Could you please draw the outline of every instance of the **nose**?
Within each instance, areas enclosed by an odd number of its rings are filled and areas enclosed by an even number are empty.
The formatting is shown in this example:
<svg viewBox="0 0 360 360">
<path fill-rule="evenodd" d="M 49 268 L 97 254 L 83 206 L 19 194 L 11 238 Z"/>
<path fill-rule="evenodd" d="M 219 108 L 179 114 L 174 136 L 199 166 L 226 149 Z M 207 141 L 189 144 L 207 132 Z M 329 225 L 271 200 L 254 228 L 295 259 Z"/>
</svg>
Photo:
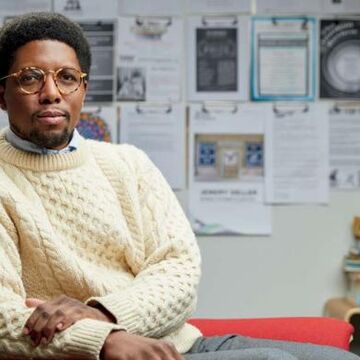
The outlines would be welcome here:
<svg viewBox="0 0 360 360">
<path fill-rule="evenodd" d="M 47 73 L 46 77 L 45 78 L 44 84 L 39 93 L 39 100 L 40 104 L 57 104 L 61 102 L 61 94 L 59 90 L 56 85 L 54 78 L 53 73 Z"/>
</svg>

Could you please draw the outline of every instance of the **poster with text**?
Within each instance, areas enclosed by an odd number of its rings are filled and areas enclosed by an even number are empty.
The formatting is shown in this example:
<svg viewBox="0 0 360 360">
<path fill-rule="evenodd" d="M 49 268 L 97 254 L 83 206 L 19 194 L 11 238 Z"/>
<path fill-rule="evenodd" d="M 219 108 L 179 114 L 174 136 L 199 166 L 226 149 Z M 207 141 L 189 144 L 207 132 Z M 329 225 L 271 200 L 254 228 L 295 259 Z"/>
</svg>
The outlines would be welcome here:
<svg viewBox="0 0 360 360">
<path fill-rule="evenodd" d="M 255 17 L 252 23 L 252 60 L 251 83 L 251 95 L 253 100 L 262 101 L 287 100 L 313 100 L 315 95 L 315 18 L 279 17 Z"/>
<path fill-rule="evenodd" d="M 193 16 L 188 19 L 188 55 L 187 59 L 188 75 L 188 98 L 190 101 L 225 100 L 238 101 L 248 99 L 248 68 L 249 64 L 248 57 L 248 17 L 229 16 L 207 17 Z"/>
<path fill-rule="evenodd" d="M 323 19 L 320 23 L 320 98 L 326 98 L 348 99 L 360 98 L 360 20 L 344 19 Z"/>
<path fill-rule="evenodd" d="M 181 104 L 141 104 L 128 103 L 121 105 L 120 116 L 120 142 L 132 144 L 141 149 L 145 152 L 160 170 L 173 189 L 183 189 L 185 186 L 185 107 Z"/>
<path fill-rule="evenodd" d="M 359 104 L 335 104 L 329 110 L 329 127 L 330 149 L 330 186 L 332 189 L 345 190 L 359 190 L 360 186 L 360 109 Z"/>
<path fill-rule="evenodd" d="M 164 17 L 145 17 L 141 18 L 137 17 L 123 17 L 119 19 L 119 25 L 118 30 L 119 34 L 117 72 L 117 77 L 116 100 L 121 101 L 180 101 L 182 96 L 182 71 L 183 37 L 183 20 L 178 18 Z"/>
<path fill-rule="evenodd" d="M 266 202 L 276 204 L 327 204 L 329 200 L 329 184 L 328 180 L 329 168 L 329 156 L 328 105 L 324 103 L 284 103 L 274 105 L 272 115 L 265 124 L 265 139 L 266 159 L 265 163 L 266 177 Z"/>
<path fill-rule="evenodd" d="M 253 104 L 204 106 L 199 104 L 194 104 L 190 106 L 189 179 L 189 213 L 194 231 L 199 235 L 239 234 L 256 235 L 267 235 L 271 233 L 271 214 L 270 207 L 264 204 L 264 124 L 272 109 L 268 106 L 259 107 Z"/>
<path fill-rule="evenodd" d="M 112 102 L 113 100 L 114 85 L 115 79 L 114 71 L 115 35 L 115 20 L 79 20 L 78 22 L 90 44 L 92 58 L 92 62 L 90 74 L 90 80 L 88 84 L 88 88 L 85 101 L 89 103 L 96 102 Z"/>
</svg>

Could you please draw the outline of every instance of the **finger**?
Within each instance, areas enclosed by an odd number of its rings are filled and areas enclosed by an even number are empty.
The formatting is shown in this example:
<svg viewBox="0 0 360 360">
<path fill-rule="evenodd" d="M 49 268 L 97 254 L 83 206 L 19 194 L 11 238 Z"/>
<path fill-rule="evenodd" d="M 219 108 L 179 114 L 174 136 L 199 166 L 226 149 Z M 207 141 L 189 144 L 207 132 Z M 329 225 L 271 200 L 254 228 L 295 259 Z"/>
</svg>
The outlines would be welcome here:
<svg viewBox="0 0 360 360">
<path fill-rule="evenodd" d="M 51 342 L 54 336 L 55 332 L 60 330 L 64 321 L 66 315 L 65 314 L 62 309 L 56 309 L 54 312 L 49 318 L 46 324 L 45 323 L 43 327 L 41 330 L 41 338 L 40 340 L 41 344 L 47 344 Z"/>
<path fill-rule="evenodd" d="M 31 334 L 29 333 L 33 331 L 34 326 L 38 320 L 39 316 L 40 318 L 41 311 L 42 313 L 45 309 L 45 305 L 43 304 L 35 308 L 35 309 L 29 317 L 24 325 L 23 334 L 26 335 Z"/>
<path fill-rule="evenodd" d="M 181 354 L 180 354 L 172 343 L 169 343 L 167 348 L 169 355 L 167 358 L 168 359 L 180 360 L 184 360 L 184 359 Z"/>
<path fill-rule="evenodd" d="M 172 343 L 168 342 L 167 341 L 167 346 L 168 350 L 172 357 L 171 358 L 171 359 L 180 360 L 184 360 L 184 359 L 180 354 Z"/>
<path fill-rule="evenodd" d="M 46 302 L 40 299 L 34 298 L 28 298 L 26 299 L 25 300 L 25 304 L 26 306 L 31 308 L 36 307 Z"/>
<path fill-rule="evenodd" d="M 36 312 L 34 311 L 29 318 L 26 323 L 23 330 L 24 335 L 28 335 L 31 330 L 33 325 L 37 320 L 38 313 L 34 313 Z M 28 307 L 33 308 L 35 307 L 36 308 L 41 305 L 45 303 L 43 300 L 35 298 L 28 298 L 26 299 L 25 300 L 25 305 Z"/>
<path fill-rule="evenodd" d="M 76 322 L 82 319 L 83 318 L 82 313 L 78 311 L 75 309 L 66 309 L 68 310 L 65 314 L 64 312 L 64 316 L 62 319 L 56 326 L 56 330 L 59 331 L 63 331 L 70 327 L 71 326 Z"/>
<path fill-rule="evenodd" d="M 157 342 L 154 346 L 155 353 L 163 360 L 179 360 L 179 357 L 176 355 L 178 354 L 176 350 L 172 345 L 167 342 L 163 341 L 157 341 Z"/>
<path fill-rule="evenodd" d="M 49 320 L 51 316 L 51 312 L 46 309 L 40 309 L 38 313 L 36 320 L 29 329 L 29 334 L 34 345 L 34 346 L 38 346 L 40 343 L 42 335 L 42 332 L 44 328 Z M 41 306 L 37 308 L 37 309 L 41 308 Z"/>
<path fill-rule="evenodd" d="M 56 331 L 63 331 L 72 325 L 77 321 L 82 318 L 81 311 L 71 306 L 72 302 L 67 299 L 57 299 L 52 302 L 49 302 L 48 311 L 45 311 L 41 314 L 33 328 L 35 339 L 34 341 L 37 346 L 40 342 L 44 344 L 51 342 L 54 336 Z M 50 315 L 47 320 L 47 313 Z"/>
</svg>

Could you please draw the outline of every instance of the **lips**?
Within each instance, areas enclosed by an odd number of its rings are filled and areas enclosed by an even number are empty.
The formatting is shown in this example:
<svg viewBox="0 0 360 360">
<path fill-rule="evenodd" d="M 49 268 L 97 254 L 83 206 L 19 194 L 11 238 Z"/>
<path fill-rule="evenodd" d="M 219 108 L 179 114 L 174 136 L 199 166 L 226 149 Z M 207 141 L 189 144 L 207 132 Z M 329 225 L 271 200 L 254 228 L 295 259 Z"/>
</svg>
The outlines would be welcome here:
<svg viewBox="0 0 360 360">
<path fill-rule="evenodd" d="M 45 111 L 40 111 L 36 116 L 37 121 L 45 125 L 57 125 L 64 121 L 67 117 L 66 113 L 58 110 L 43 110 Z"/>
</svg>

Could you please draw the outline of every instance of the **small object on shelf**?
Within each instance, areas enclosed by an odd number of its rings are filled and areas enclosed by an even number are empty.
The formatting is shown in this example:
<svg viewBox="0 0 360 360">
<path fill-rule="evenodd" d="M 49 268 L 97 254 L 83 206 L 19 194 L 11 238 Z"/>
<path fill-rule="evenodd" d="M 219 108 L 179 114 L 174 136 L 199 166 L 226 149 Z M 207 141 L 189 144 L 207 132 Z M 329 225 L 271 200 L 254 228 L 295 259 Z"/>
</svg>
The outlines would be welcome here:
<svg viewBox="0 0 360 360">
<path fill-rule="evenodd" d="M 356 215 L 353 219 L 352 228 L 353 235 L 355 240 L 355 244 L 350 248 L 349 255 L 345 256 L 343 268 L 346 274 L 347 280 L 347 291 L 346 298 L 353 302 L 357 305 L 360 305 L 360 240 L 360 217 Z"/>
<path fill-rule="evenodd" d="M 331 317 L 347 321 L 347 322 L 351 323 L 351 319 L 353 315 L 357 315 L 360 314 L 360 308 L 356 306 L 354 302 L 345 298 L 333 298 L 326 301 L 324 309 L 324 316 Z"/>
<path fill-rule="evenodd" d="M 353 224 L 352 228 L 353 234 L 355 238 L 355 239 L 360 240 L 360 216 L 355 216 L 353 219 Z"/>
</svg>

